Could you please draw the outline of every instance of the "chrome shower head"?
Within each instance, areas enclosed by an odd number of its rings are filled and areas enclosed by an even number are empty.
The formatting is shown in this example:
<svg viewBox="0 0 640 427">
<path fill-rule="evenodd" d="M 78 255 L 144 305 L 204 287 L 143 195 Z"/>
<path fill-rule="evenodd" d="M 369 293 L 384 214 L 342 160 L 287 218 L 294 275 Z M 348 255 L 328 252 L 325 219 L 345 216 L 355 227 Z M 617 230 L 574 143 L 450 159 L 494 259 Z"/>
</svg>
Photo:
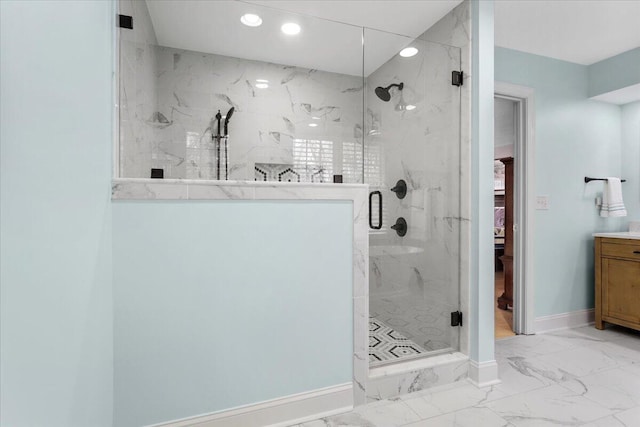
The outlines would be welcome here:
<svg viewBox="0 0 640 427">
<path fill-rule="evenodd" d="M 400 84 L 392 84 L 386 87 L 387 88 L 379 87 L 375 88 L 375 93 L 378 98 L 385 102 L 388 102 L 391 98 L 390 88 L 397 87 L 400 91 L 404 88 L 404 83 L 401 82 Z"/>
</svg>

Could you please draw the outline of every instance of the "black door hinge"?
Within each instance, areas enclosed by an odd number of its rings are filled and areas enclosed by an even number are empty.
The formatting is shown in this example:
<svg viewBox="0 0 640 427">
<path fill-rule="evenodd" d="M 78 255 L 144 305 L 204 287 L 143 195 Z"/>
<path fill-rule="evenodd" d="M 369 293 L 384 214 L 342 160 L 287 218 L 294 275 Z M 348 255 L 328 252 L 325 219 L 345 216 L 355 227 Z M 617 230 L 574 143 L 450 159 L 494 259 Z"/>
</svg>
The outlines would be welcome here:
<svg viewBox="0 0 640 427">
<path fill-rule="evenodd" d="M 132 16 L 118 14 L 118 27 L 128 29 L 133 29 L 133 20 Z"/>
<path fill-rule="evenodd" d="M 461 71 L 452 71 L 452 85 L 457 86 L 462 86 L 463 84 L 463 72 Z"/>
<path fill-rule="evenodd" d="M 462 326 L 463 324 L 463 316 L 461 312 L 459 311 L 454 311 L 456 312 L 451 312 L 451 326 L 453 327 L 458 326 Z"/>
</svg>

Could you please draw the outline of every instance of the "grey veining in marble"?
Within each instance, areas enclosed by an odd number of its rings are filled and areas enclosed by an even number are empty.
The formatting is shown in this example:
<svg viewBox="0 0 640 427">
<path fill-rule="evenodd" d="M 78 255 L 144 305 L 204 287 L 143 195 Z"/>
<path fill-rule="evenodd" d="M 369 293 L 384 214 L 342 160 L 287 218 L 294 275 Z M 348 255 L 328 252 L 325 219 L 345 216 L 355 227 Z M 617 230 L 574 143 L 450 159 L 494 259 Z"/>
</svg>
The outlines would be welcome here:
<svg viewBox="0 0 640 427">
<path fill-rule="evenodd" d="M 149 177 L 152 164 L 151 152 L 154 145 L 156 128 L 168 125 L 168 118 L 156 114 L 157 94 L 155 83 L 157 71 L 155 46 L 157 42 L 150 16 L 145 2 L 132 0 L 119 0 L 119 7 L 122 13 L 133 16 L 136 23 L 133 30 L 120 30 L 119 88 L 118 110 L 119 114 L 119 145 L 120 173 L 136 177 Z"/>
<path fill-rule="evenodd" d="M 388 369 L 383 368 L 376 368 L 376 372 L 381 372 L 374 377 L 370 375 L 366 392 L 368 402 L 378 401 L 409 393 L 413 393 L 432 388 L 465 380 L 468 375 L 468 361 L 466 357 L 458 353 L 435 356 L 430 359 L 430 366 L 413 368 L 407 371 L 401 371 L 397 368 L 392 367 Z M 422 362 L 418 360 L 414 362 L 406 362 L 418 364 Z"/>
<path fill-rule="evenodd" d="M 376 400 L 349 413 L 301 424 L 310 427 L 351 425 L 382 427 L 398 425 L 407 426 L 515 427 L 524 426 L 635 427 L 640 426 L 640 334 L 620 327 L 612 327 L 603 331 L 595 330 L 593 326 L 589 326 L 534 336 L 519 336 L 495 342 L 498 354 L 505 355 L 498 358 L 498 366 L 502 383 L 494 386 L 479 388 L 466 381 L 437 386 L 397 397 Z M 578 350 L 570 361 L 581 365 L 585 375 L 565 373 L 561 354 L 569 349 Z M 614 359 L 617 364 L 600 371 L 600 358 L 594 357 L 593 352 L 602 352 L 605 345 L 617 349 L 605 355 Z M 557 345 L 564 341 L 572 341 L 566 346 Z"/>
<path fill-rule="evenodd" d="M 460 270 L 461 194 L 461 169 L 460 112 L 461 88 L 450 85 L 451 70 L 460 70 L 461 48 L 431 42 L 428 36 L 451 37 L 429 30 L 418 39 L 406 41 L 420 50 L 416 56 L 408 58 L 395 56 L 367 77 L 365 88 L 365 181 L 371 184 L 372 189 L 382 191 L 384 201 L 383 228 L 379 231 L 372 231 L 370 239 L 372 246 L 370 266 L 370 314 L 429 351 L 458 350 L 458 329 L 450 327 L 450 313 L 459 309 Z M 466 20 L 459 20 L 458 15 L 465 16 L 464 7 L 451 12 L 442 20 L 454 25 L 436 24 L 445 32 L 460 32 L 459 41 L 464 39 Z M 375 87 L 404 82 L 403 91 L 392 90 L 390 102 L 382 102 L 374 93 Z M 404 217 L 408 224 L 407 236 L 399 237 L 390 227 L 398 217 Z M 399 199 L 390 190 L 400 178 L 406 180 L 408 191 L 405 199 Z M 376 48 L 366 45 L 367 36 L 376 30 L 365 30 L 365 51 Z"/>
<path fill-rule="evenodd" d="M 469 84 L 459 88 L 450 85 L 451 69 L 468 69 L 469 22 L 468 2 L 463 3 L 415 41 L 422 51 L 414 58 L 395 57 L 366 78 L 338 74 L 157 46 L 144 3 L 120 0 L 134 8 L 135 20 L 141 23 L 137 36 L 121 42 L 121 62 L 130 65 L 122 71 L 120 95 L 120 162 L 121 176 L 146 178 L 151 167 L 163 167 L 166 177 L 208 181 L 215 177 L 216 150 L 211 138 L 213 117 L 219 108 L 223 114 L 231 107 L 237 108 L 230 123 L 229 156 L 229 185 L 175 185 L 168 181 L 160 187 L 144 182 L 114 183 L 113 199 L 254 199 L 267 200 L 296 199 L 333 200 L 335 191 L 320 186 L 312 192 L 299 187 L 238 185 L 236 180 L 254 180 L 256 163 L 290 165 L 296 169 L 312 163 L 305 175 L 342 173 L 345 182 L 362 182 L 362 167 L 365 163 L 365 182 L 383 191 L 385 203 L 384 226 L 380 233 L 370 235 L 374 246 L 419 248 L 420 253 L 390 254 L 384 251 L 368 259 L 367 197 L 354 198 L 354 362 L 359 363 L 367 345 L 367 333 L 360 331 L 370 307 L 405 334 L 428 346 L 429 350 L 457 349 L 459 329 L 448 327 L 448 314 L 460 307 L 467 313 L 468 288 L 459 295 L 460 283 L 466 283 L 468 256 L 459 249 L 466 246 L 469 215 L 464 196 L 468 194 L 465 160 L 469 158 L 468 128 Z M 466 365 L 421 373 L 371 394 L 384 395 L 455 381 L 466 376 Z M 387 104 L 374 97 L 373 88 L 402 80 L 406 89 Z M 388 226 L 402 215 L 409 223 L 409 235 L 400 239 Z M 409 196 L 400 201 L 389 190 L 400 177 L 409 183 Z M 367 367 L 354 370 L 354 376 L 368 390 Z M 467 327 L 463 327 L 460 349 L 468 349 Z M 269 89 L 257 88 L 256 79 L 269 80 Z M 367 97 L 364 124 L 362 97 Z M 370 304 L 362 304 L 358 298 L 370 298 Z M 355 403 L 364 403 L 364 390 Z M 322 153 L 309 161 L 316 149 Z M 409 111 L 403 105 L 416 105 Z"/>
<path fill-rule="evenodd" d="M 464 84 L 460 88 L 460 122 L 459 193 L 459 215 L 452 217 L 452 223 L 459 227 L 459 252 L 460 310 L 464 313 L 469 313 L 470 271 L 470 245 L 471 191 L 470 187 L 471 153 L 471 95 L 472 91 L 471 46 L 471 13 L 469 1 L 463 1 L 422 35 L 421 39 L 456 47 L 460 49 L 460 61 L 459 68 L 464 74 Z M 465 354 L 469 354 L 469 326 L 463 326 L 460 331 L 460 351 Z"/>
<path fill-rule="evenodd" d="M 291 66 L 158 46 L 145 1 L 120 0 L 122 5 L 131 3 L 135 22 L 135 32 L 121 32 L 120 111 L 120 177 L 147 178 L 152 167 L 164 169 L 165 178 L 216 179 L 217 148 L 212 139 L 215 130 L 214 117 L 219 109 L 223 116 L 232 106 L 235 111 L 229 123 L 229 180 L 253 180 L 255 163 L 280 164 L 307 171 L 304 178 L 310 181 L 314 171 L 323 170 L 325 178 L 342 173 L 344 182 L 362 183 L 362 135 L 353 131 L 362 127 L 362 77 L 301 68 Z M 267 81 L 268 88 L 260 88 L 258 79 Z"/>
</svg>

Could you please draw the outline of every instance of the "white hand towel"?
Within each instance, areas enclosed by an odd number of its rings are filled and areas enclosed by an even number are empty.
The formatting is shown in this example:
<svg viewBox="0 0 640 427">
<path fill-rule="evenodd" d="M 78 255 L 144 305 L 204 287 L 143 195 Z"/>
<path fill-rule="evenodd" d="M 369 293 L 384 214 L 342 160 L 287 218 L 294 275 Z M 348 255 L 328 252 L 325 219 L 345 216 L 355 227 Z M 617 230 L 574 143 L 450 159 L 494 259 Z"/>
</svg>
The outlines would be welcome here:
<svg viewBox="0 0 640 427">
<path fill-rule="evenodd" d="M 601 217 L 622 217 L 627 216 L 627 212 L 625 208 L 622 196 L 622 187 L 620 178 L 612 177 L 608 177 L 604 187 L 602 203 L 600 214 Z"/>
</svg>

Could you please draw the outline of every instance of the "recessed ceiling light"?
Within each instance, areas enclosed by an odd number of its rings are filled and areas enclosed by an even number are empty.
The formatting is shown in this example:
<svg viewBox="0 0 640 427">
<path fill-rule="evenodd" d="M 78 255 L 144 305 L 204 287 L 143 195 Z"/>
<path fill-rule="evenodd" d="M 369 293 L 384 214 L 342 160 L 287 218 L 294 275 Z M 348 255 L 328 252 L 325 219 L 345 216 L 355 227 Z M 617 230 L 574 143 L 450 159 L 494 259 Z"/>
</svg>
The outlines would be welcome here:
<svg viewBox="0 0 640 427">
<path fill-rule="evenodd" d="M 281 30 L 284 34 L 291 35 L 296 35 L 301 32 L 301 26 L 295 23 L 286 23 L 281 26 Z"/>
<path fill-rule="evenodd" d="M 414 47 L 407 47 L 400 51 L 400 56 L 405 57 L 410 57 L 414 56 L 418 53 L 418 49 Z"/>
<path fill-rule="evenodd" d="M 319 125 L 316 123 L 309 123 L 308 126 L 311 127 L 316 127 Z"/>
<path fill-rule="evenodd" d="M 266 83 L 257 83 L 255 86 L 260 89 L 265 89 L 269 87 L 270 86 Z"/>
<path fill-rule="evenodd" d="M 243 24 L 252 27 L 256 27 L 261 25 L 262 24 L 262 20 L 259 15 L 253 14 L 244 14 L 240 19 Z"/>
<path fill-rule="evenodd" d="M 320 120 L 320 117 L 313 116 L 312 119 L 315 120 Z"/>
<path fill-rule="evenodd" d="M 409 111 L 413 110 L 417 107 L 414 105 L 412 105 L 410 104 L 405 106 L 405 109 Z"/>
<path fill-rule="evenodd" d="M 256 79 L 256 82 L 261 83 L 268 83 L 269 81 L 270 80 L 262 79 Z"/>
</svg>

